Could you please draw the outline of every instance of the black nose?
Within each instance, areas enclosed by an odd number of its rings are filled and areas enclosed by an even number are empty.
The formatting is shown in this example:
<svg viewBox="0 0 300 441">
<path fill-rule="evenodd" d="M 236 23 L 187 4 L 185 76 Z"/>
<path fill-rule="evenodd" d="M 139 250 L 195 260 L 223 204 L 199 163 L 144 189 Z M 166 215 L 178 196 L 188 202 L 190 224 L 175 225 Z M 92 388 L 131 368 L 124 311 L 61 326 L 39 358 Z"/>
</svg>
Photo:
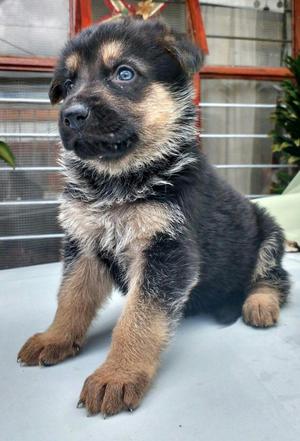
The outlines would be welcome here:
<svg viewBox="0 0 300 441">
<path fill-rule="evenodd" d="M 81 129 L 84 125 L 87 119 L 89 114 L 89 110 L 85 105 L 81 104 L 74 104 L 68 108 L 63 111 L 62 117 L 64 125 L 70 128 L 77 130 Z"/>
</svg>

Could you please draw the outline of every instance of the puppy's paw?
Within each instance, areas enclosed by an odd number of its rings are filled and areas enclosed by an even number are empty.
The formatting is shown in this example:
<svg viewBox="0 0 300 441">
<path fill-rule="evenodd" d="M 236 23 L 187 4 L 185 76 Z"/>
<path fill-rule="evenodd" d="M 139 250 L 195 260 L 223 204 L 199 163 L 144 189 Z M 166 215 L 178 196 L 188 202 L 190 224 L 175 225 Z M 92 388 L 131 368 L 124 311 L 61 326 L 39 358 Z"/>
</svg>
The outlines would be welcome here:
<svg viewBox="0 0 300 441">
<path fill-rule="evenodd" d="M 18 355 L 18 361 L 27 365 L 32 366 L 36 365 L 47 366 L 53 365 L 63 360 L 68 357 L 76 355 L 80 351 L 80 346 L 76 343 L 71 343 L 49 333 L 49 332 L 36 334 L 27 340 L 21 349 Z"/>
<path fill-rule="evenodd" d="M 246 323 L 252 326 L 257 327 L 269 327 L 274 326 L 277 322 L 279 318 L 280 309 L 279 304 L 279 300 L 275 295 L 271 295 L 266 293 L 258 293 L 251 294 L 246 300 L 243 306 L 243 318 Z"/>
<path fill-rule="evenodd" d="M 119 369 L 116 370 L 115 366 L 111 366 L 106 362 L 102 367 L 98 369 L 90 376 L 86 380 L 82 389 L 78 406 L 85 406 L 89 414 L 96 414 L 101 412 L 104 417 L 116 414 L 125 409 L 132 411 L 137 407 L 148 388 L 150 384 L 150 378 L 146 373 Z"/>
</svg>

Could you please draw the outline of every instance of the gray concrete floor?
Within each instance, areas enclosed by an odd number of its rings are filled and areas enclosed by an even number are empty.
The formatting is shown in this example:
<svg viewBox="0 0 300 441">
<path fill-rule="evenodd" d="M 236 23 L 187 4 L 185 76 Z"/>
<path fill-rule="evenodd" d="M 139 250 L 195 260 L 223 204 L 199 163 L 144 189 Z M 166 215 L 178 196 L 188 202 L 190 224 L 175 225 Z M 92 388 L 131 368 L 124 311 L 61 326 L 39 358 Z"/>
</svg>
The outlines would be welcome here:
<svg viewBox="0 0 300 441">
<path fill-rule="evenodd" d="M 132 413 L 126 412 L 104 420 L 100 415 L 86 419 L 85 409 L 75 409 L 83 381 L 104 359 L 109 347 L 111 330 L 120 312 L 124 299 L 116 294 L 108 306 L 99 316 L 90 330 L 86 345 L 79 356 L 51 368 L 21 367 L 16 363 L 17 352 L 26 339 L 34 333 L 46 329 L 54 314 L 61 269 L 60 263 L 4 271 L 0 271 L 0 398 L 0 441 L 76 441 L 80 440 L 131 441 L 295 441 L 300 439 L 300 255 L 289 255 L 285 260 L 285 266 L 291 273 L 294 283 L 290 302 L 282 311 L 279 325 L 270 330 L 258 330 L 245 326 L 241 320 L 228 327 L 223 327 L 205 317 L 189 319 L 182 322 L 172 343 L 163 356 L 161 368 L 154 384 L 139 409 Z"/>
</svg>

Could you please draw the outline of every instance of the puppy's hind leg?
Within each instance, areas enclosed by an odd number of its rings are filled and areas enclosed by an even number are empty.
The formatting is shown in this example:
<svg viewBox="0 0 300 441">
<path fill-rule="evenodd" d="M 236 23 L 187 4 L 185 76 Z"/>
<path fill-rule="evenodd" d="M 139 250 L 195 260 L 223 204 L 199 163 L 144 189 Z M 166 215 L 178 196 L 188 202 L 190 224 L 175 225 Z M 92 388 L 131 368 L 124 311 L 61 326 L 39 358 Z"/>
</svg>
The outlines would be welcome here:
<svg viewBox="0 0 300 441">
<path fill-rule="evenodd" d="M 252 283 L 242 309 L 242 313 L 245 323 L 257 327 L 270 327 L 274 325 L 278 322 L 280 312 L 280 308 L 286 301 L 290 286 L 287 272 L 282 268 L 281 261 L 283 253 L 283 238 L 280 228 L 274 230 L 272 234 L 263 242 L 259 251 L 255 270 L 252 279 Z"/>
</svg>

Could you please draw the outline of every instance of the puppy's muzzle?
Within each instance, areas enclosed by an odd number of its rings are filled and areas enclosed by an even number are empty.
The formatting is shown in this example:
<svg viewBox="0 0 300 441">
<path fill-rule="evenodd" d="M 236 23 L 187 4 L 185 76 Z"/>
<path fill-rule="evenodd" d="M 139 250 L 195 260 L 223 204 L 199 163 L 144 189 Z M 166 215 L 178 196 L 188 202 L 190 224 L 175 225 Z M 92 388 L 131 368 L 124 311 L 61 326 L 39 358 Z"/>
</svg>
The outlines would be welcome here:
<svg viewBox="0 0 300 441">
<path fill-rule="evenodd" d="M 88 107 L 83 104 L 78 103 L 71 106 L 67 108 L 63 111 L 62 118 L 63 124 L 70 129 L 72 129 L 76 131 L 81 130 L 85 125 L 90 113 Z"/>
<path fill-rule="evenodd" d="M 89 105 L 82 102 L 67 104 L 61 111 L 59 126 L 60 133 L 64 146 L 68 150 L 73 150 L 77 156 L 83 159 L 88 159 L 97 158 L 103 160 L 111 160 L 118 159 L 132 150 L 137 145 L 138 137 L 134 125 L 122 115 L 104 104 L 98 103 L 98 105 Z"/>
</svg>

